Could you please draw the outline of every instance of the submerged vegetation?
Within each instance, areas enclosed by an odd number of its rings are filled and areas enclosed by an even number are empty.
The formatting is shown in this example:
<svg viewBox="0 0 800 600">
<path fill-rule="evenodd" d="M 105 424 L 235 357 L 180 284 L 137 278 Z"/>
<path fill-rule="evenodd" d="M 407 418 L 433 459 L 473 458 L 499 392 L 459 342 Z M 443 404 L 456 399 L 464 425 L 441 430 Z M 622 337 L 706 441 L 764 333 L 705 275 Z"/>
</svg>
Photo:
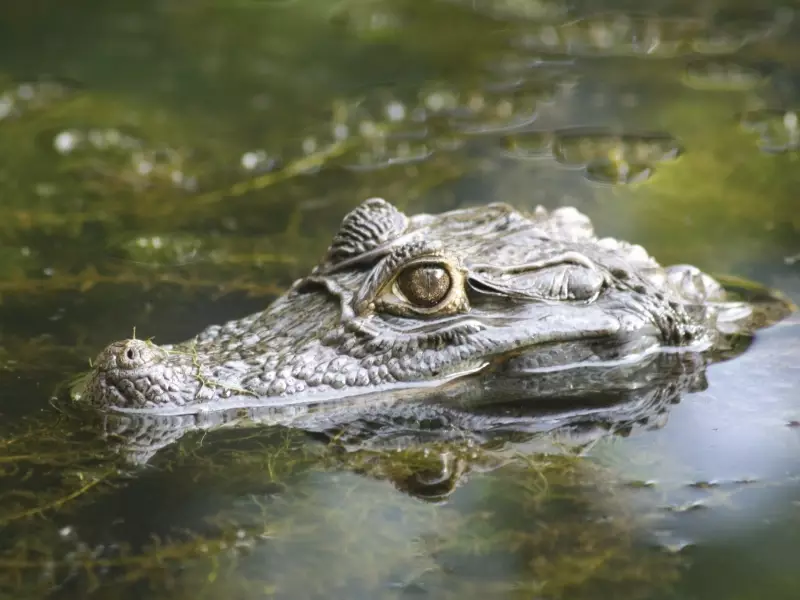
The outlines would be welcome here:
<svg viewBox="0 0 800 600">
<path fill-rule="evenodd" d="M 594 596 L 593 586 L 624 584 L 632 597 L 643 597 L 652 585 L 676 580 L 682 561 L 678 555 L 648 549 L 643 560 L 636 516 L 614 499 L 618 485 L 603 466 L 567 454 L 536 458 L 500 448 L 486 449 L 470 444 L 427 445 L 393 453 L 344 450 L 335 444 L 313 444 L 296 432 L 256 428 L 249 434 L 182 441 L 142 472 L 125 467 L 111 456 L 114 434 L 101 441 L 60 423 L 6 438 L 0 519 L 8 535 L 0 560 L 0 590 L 14 597 L 52 588 L 89 591 L 102 585 L 109 593 L 126 595 L 141 584 L 155 594 L 178 589 L 180 596 L 212 597 L 223 592 L 256 597 L 268 591 L 278 597 L 337 595 L 383 587 L 390 594 L 446 583 L 450 594 L 477 598 L 490 593 L 541 593 L 553 598 Z M 482 493 L 477 506 L 440 506 L 387 495 L 384 480 L 411 494 L 410 479 L 436 479 L 444 460 L 460 464 L 450 476 L 450 484 L 464 476 L 463 468 L 504 469 L 509 473 Z M 530 564 L 512 579 L 494 577 L 489 570 L 476 580 L 468 564 L 510 555 L 527 556 Z M 167 523 L 147 514 L 110 517 L 125 507 L 125 494 L 155 503 L 158 494 L 166 497 L 158 503 Z M 333 485 L 334 503 L 314 491 L 319 483 Z M 198 523 L 192 498 L 199 493 L 204 499 L 204 516 Z M 452 490 L 433 484 L 425 492 L 443 500 Z M 279 560 L 280 570 L 254 570 L 260 560 Z M 364 538 L 360 523 L 381 524 L 371 537 Z M 447 565 L 454 561 L 469 570 L 454 578 Z M 410 527 L 422 537 L 414 543 L 405 535 Z M 135 530 L 144 523 L 153 531 L 147 536 Z M 350 572 L 353 557 L 362 568 Z M 313 569 L 314 582 L 303 575 Z M 157 482 L 170 481 L 170 490 Z M 348 471 L 368 478 L 348 476 Z"/>
</svg>

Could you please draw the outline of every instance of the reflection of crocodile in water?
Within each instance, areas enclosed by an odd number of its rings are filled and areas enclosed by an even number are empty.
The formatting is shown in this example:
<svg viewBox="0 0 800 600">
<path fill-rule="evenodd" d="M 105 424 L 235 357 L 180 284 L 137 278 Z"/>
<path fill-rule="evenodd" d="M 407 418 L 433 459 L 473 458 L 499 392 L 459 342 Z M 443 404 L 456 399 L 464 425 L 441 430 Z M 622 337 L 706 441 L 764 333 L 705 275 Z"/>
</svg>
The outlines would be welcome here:
<svg viewBox="0 0 800 600">
<path fill-rule="evenodd" d="M 369 199 L 346 216 L 322 263 L 264 311 L 226 324 L 209 327 L 189 342 L 164 347 L 133 339 L 113 343 L 100 353 L 79 394 L 86 403 L 116 411 L 155 414 L 189 414 L 238 408 L 268 407 L 296 414 L 330 402 L 385 403 L 389 398 L 418 399 L 437 394 L 465 378 L 484 382 L 474 389 L 490 391 L 520 373 L 530 382 L 527 397 L 551 396 L 576 388 L 569 378 L 577 365 L 598 375 L 582 378 L 584 386 L 598 384 L 612 365 L 640 362 L 665 347 L 683 354 L 698 354 L 723 342 L 724 334 L 754 327 L 753 305 L 728 299 L 722 285 L 692 266 L 661 267 L 641 247 L 613 239 L 595 237 L 589 219 L 570 207 L 524 214 L 502 204 L 409 218 L 383 199 Z"/>
<path fill-rule="evenodd" d="M 310 434 L 337 449 L 348 450 L 340 457 L 366 452 L 376 457 L 396 455 L 388 449 L 421 450 L 430 466 L 439 463 L 449 490 L 481 461 L 480 457 L 493 459 L 478 448 L 504 448 L 525 454 L 572 452 L 610 434 L 626 434 L 637 428 L 656 429 L 665 423 L 670 406 L 679 402 L 684 394 L 705 390 L 705 358 L 693 353 L 653 353 L 642 360 L 603 368 L 588 367 L 540 373 L 535 378 L 523 373 L 484 378 L 462 378 L 427 393 L 422 401 L 392 398 L 391 394 L 369 397 L 365 402 L 340 402 L 320 412 L 299 407 L 280 409 L 260 407 L 178 415 L 138 414 L 103 414 L 101 429 L 112 447 L 131 463 L 145 464 L 159 451 L 193 432 L 219 431 L 265 425 L 287 425 Z M 443 479 L 436 476 L 434 484 L 417 481 L 417 494 L 430 494 L 431 487 L 441 491 Z M 446 453 L 424 451 L 437 447 L 447 448 Z"/>
</svg>

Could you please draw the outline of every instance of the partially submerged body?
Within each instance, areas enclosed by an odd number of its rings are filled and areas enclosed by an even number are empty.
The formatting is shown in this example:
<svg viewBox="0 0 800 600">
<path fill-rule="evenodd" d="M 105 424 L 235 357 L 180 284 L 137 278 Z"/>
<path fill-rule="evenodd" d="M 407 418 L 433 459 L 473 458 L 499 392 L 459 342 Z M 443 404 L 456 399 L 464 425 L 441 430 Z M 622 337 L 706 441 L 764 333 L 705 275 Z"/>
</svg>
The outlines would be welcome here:
<svg viewBox="0 0 800 600">
<path fill-rule="evenodd" d="M 505 380 L 529 381 L 526 397 L 557 397 L 593 382 L 601 389 L 607 377 L 585 375 L 644 361 L 655 352 L 701 353 L 720 343 L 726 335 L 752 328 L 752 305 L 728 299 L 720 283 L 691 265 L 662 267 L 641 247 L 610 238 L 596 238 L 589 219 L 571 207 L 525 214 L 502 203 L 432 215 L 425 214 L 408 217 L 384 200 L 370 198 L 346 216 L 323 261 L 263 312 L 206 329 L 191 341 L 164 347 L 140 340 L 116 341 L 100 353 L 80 392 L 81 400 L 103 409 L 159 415 L 193 414 L 244 408 L 298 408 L 345 400 L 416 399 L 444 393 L 457 380 L 481 378 L 495 383 L 473 386 L 470 393 L 488 394 Z M 583 374 L 576 379 L 571 374 L 577 366 Z"/>
</svg>

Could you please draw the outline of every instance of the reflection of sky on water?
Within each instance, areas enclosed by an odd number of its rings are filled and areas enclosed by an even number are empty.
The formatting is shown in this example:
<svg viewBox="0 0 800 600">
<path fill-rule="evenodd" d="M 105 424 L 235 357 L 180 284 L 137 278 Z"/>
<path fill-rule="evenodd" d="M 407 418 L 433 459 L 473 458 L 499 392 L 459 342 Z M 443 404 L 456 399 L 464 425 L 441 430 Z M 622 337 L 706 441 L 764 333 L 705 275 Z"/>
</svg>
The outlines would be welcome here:
<svg viewBox="0 0 800 600">
<path fill-rule="evenodd" d="M 612 463 L 623 476 L 653 482 L 653 488 L 634 492 L 632 499 L 646 511 L 655 510 L 674 517 L 658 522 L 657 529 L 666 526 L 668 536 L 698 542 L 761 526 L 797 511 L 792 502 L 800 494 L 800 428 L 791 426 L 792 421 L 800 421 L 800 319 L 795 315 L 789 321 L 761 333 L 748 351 L 734 360 L 714 365 L 708 371 L 709 386 L 706 391 L 685 396 L 670 412 L 668 423 L 663 429 L 642 433 L 614 446 Z M 696 485 L 713 484 L 705 490 Z"/>
</svg>

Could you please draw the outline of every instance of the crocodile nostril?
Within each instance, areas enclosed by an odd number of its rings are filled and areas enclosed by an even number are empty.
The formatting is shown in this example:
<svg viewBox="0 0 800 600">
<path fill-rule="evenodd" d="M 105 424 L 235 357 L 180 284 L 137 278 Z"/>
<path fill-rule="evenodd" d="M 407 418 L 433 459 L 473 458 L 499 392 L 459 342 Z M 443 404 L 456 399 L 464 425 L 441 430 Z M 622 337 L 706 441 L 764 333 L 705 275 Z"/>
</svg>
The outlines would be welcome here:
<svg viewBox="0 0 800 600">
<path fill-rule="evenodd" d="M 142 353 L 138 347 L 138 343 L 135 341 L 130 341 L 123 346 L 125 347 L 118 350 L 122 351 L 118 354 L 119 358 L 119 365 L 124 368 L 132 368 L 138 366 L 142 358 Z"/>
<path fill-rule="evenodd" d="M 133 339 L 113 344 L 107 349 L 110 359 L 117 367 L 125 369 L 132 369 L 139 368 L 147 364 L 153 360 L 155 350 L 146 342 L 140 340 Z"/>
</svg>

